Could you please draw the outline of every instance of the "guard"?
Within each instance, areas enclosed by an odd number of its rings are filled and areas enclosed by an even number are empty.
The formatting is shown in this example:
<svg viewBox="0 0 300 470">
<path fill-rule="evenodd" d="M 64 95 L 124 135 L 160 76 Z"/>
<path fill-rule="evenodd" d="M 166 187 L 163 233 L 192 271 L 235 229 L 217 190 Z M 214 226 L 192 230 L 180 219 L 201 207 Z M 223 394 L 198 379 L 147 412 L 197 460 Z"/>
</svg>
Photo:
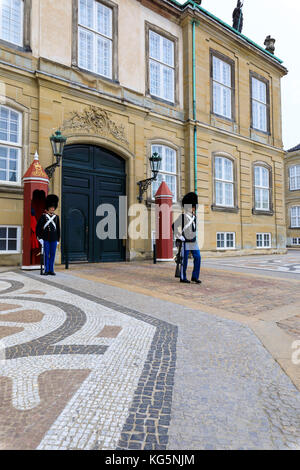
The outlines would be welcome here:
<svg viewBox="0 0 300 470">
<path fill-rule="evenodd" d="M 176 243 L 177 246 L 181 246 L 181 253 L 176 256 L 176 261 L 180 263 L 180 282 L 187 283 L 193 282 L 197 284 L 201 284 L 201 280 L 199 280 L 201 261 L 201 256 L 197 241 L 197 229 L 196 210 L 198 203 L 198 197 L 196 193 L 190 192 L 184 196 L 182 202 L 183 212 L 172 226 L 177 238 Z M 192 272 L 191 282 L 187 279 L 186 274 L 188 263 L 188 258 L 190 250 L 194 260 L 193 274 Z M 178 266 L 176 270 L 178 274 Z M 176 278 L 179 274 L 175 275 Z"/>
<path fill-rule="evenodd" d="M 37 224 L 36 230 L 36 234 L 39 241 L 43 248 L 44 254 L 44 262 L 45 270 L 44 275 L 55 275 L 54 268 L 55 257 L 57 245 L 60 239 L 60 226 L 59 217 L 54 213 L 57 208 L 59 199 L 56 195 L 48 195 L 46 199 L 46 209 L 40 218 Z"/>
</svg>

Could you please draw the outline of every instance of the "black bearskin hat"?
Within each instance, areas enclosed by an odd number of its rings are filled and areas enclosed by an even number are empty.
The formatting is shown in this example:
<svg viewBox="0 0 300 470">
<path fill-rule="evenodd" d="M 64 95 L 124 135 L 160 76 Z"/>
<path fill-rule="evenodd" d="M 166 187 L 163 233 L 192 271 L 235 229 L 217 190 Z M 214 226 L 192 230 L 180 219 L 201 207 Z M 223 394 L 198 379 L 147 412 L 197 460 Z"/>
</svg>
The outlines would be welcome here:
<svg viewBox="0 0 300 470">
<path fill-rule="evenodd" d="M 182 202 L 182 206 L 189 205 L 193 206 L 197 206 L 198 204 L 198 198 L 197 194 L 193 192 L 189 192 L 183 197 Z"/>
<path fill-rule="evenodd" d="M 48 195 L 46 199 L 46 207 L 47 211 L 50 207 L 55 207 L 53 208 L 57 209 L 58 205 L 59 198 L 55 195 L 54 194 L 52 195 Z"/>
</svg>

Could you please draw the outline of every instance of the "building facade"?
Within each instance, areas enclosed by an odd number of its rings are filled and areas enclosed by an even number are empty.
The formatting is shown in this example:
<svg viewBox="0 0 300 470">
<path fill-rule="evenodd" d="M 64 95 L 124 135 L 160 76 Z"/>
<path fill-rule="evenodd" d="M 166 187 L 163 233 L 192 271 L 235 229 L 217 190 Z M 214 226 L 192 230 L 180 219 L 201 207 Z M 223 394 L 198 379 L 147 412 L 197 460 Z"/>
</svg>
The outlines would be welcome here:
<svg viewBox="0 0 300 470">
<path fill-rule="evenodd" d="M 143 258 L 152 255 L 151 225 L 143 238 L 117 236 L 115 240 L 99 240 L 96 226 L 105 214 L 96 212 L 100 204 L 111 203 L 120 216 L 119 196 L 126 196 L 128 225 L 133 220 L 136 213 L 130 209 L 137 202 L 138 190 L 137 182 L 151 176 L 149 158 L 155 151 L 162 156 L 162 165 L 158 180 L 146 193 L 144 206 L 150 220 L 150 205 L 160 182 L 165 179 L 173 194 L 173 208 L 178 211 L 183 193 L 197 189 L 204 220 L 201 236 L 201 248 L 206 255 L 215 254 L 281 253 L 285 250 L 286 242 L 284 199 L 284 153 L 282 149 L 280 80 L 287 72 L 278 59 L 191 1 L 181 6 L 175 1 L 163 0 L 4 0 L 0 13 L 0 264 L 21 264 L 23 209 L 23 188 L 22 177 L 29 166 L 37 149 L 43 168 L 54 162 L 49 138 L 58 127 L 67 138 L 61 167 L 55 171 L 48 190 L 60 196 L 59 212 L 64 227 L 57 261 L 63 261 L 66 251 L 71 260 L 94 262 Z"/>
<path fill-rule="evenodd" d="M 300 145 L 297 145 L 289 150 L 286 154 L 285 159 L 285 189 L 286 213 L 287 235 L 287 247 L 300 247 Z"/>
</svg>

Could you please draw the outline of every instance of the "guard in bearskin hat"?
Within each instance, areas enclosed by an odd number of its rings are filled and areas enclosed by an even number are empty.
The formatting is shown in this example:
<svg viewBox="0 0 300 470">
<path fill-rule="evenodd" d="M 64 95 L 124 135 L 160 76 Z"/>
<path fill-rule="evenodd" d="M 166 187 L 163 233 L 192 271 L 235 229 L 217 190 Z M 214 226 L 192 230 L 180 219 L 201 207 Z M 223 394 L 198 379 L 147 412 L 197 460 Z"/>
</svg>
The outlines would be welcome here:
<svg viewBox="0 0 300 470">
<path fill-rule="evenodd" d="M 59 198 L 55 195 L 48 195 L 46 199 L 46 209 L 40 218 L 37 224 L 36 229 L 36 233 L 37 237 L 43 248 L 44 254 L 44 264 L 45 268 L 44 275 L 55 275 L 54 271 L 54 267 L 55 257 L 57 245 L 60 239 L 60 226 L 59 217 L 55 213 L 56 208 L 57 210 Z"/>
<path fill-rule="evenodd" d="M 178 254 L 176 257 L 177 267 L 175 276 L 180 278 L 180 282 L 187 283 L 193 282 L 197 284 L 202 283 L 199 279 L 201 262 L 201 256 L 197 241 L 197 228 L 196 211 L 198 203 L 198 197 L 196 193 L 190 192 L 183 197 L 182 202 L 183 212 L 172 226 L 175 233 L 176 240 L 176 244 L 179 249 Z M 192 274 L 191 281 L 188 280 L 186 274 L 188 263 L 188 258 L 190 250 L 191 251 L 194 261 L 193 273 Z"/>
</svg>

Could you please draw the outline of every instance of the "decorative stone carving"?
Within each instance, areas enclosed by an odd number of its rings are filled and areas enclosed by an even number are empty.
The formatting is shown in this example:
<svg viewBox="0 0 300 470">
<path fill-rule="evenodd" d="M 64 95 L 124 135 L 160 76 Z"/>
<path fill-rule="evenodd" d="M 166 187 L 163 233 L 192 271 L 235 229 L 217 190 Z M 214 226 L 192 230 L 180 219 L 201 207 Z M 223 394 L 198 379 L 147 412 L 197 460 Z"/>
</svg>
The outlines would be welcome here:
<svg viewBox="0 0 300 470">
<path fill-rule="evenodd" d="M 268 35 L 265 40 L 264 43 L 265 47 L 266 45 L 265 49 L 272 54 L 274 54 L 275 50 L 275 44 L 276 40 L 269 35 Z"/>
<path fill-rule="evenodd" d="M 64 121 L 61 130 L 65 131 L 69 129 L 74 130 L 84 130 L 88 132 L 92 131 L 97 134 L 102 135 L 106 135 L 111 134 L 114 138 L 127 145 L 130 145 L 125 135 L 125 127 L 122 125 L 118 125 L 110 119 L 108 112 L 97 107 L 91 106 L 90 108 L 85 108 L 82 112 L 72 111 L 70 119 Z"/>
</svg>

